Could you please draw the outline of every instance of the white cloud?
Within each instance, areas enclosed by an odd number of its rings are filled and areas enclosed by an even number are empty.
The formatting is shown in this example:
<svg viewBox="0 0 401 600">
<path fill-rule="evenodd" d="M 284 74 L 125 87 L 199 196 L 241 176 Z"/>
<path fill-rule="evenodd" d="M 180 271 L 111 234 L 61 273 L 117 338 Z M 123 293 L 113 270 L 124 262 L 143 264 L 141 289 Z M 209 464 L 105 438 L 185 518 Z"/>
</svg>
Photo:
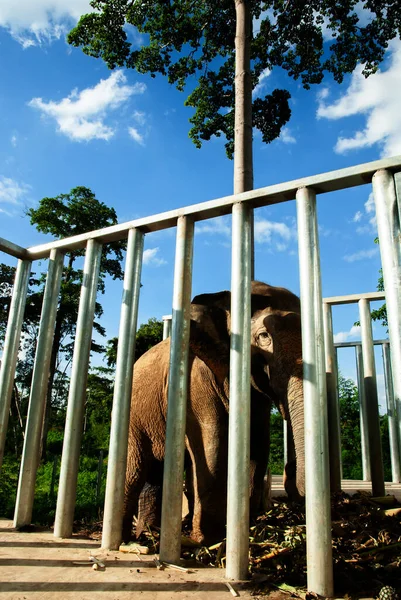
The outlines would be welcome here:
<svg viewBox="0 0 401 600">
<path fill-rule="evenodd" d="M 14 135 L 13 135 L 10 140 L 13 147 L 16 147 L 17 145 L 17 137 Z"/>
<path fill-rule="evenodd" d="M 269 244 L 276 250 L 280 252 L 287 250 L 290 242 L 296 238 L 296 234 L 294 228 L 290 228 L 286 223 L 270 221 L 266 219 L 255 219 L 254 226 L 254 235 L 256 244 Z M 227 238 L 231 238 L 231 221 L 229 217 L 228 216 L 218 217 L 209 221 L 196 224 L 196 234 L 204 234 L 221 235 Z"/>
<path fill-rule="evenodd" d="M 0 26 L 6 28 L 14 38 L 25 48 L 58 39 L 78 20 L 81 15 L 93 11 L 88 0 L 18 0 L 17 4 L 15 0 L 0 0 Z"/>
<path fill-rule="evenodd" d="M 378 246 L 367 250 L 362 250 L 357 252 L 353 254 L 343 256 L 343 259 L 348 262 L 353 262 L 366 259 L 369 259 L 373 257 L 378 254 L 379 250 Z"/>
<path fill-rule="evenodd" d="M 30 186 L 24 183 L 19 183 L 12 179 L 0 175 L 0 203 L 4 203 L 16 205 L 20 204 L 21 199 L 29 192 Z"/>
<path fill-rule="evenodd" d="M 364 204 L 364 211 L 357 211 L 352 220 L 353 222 L 358 223 L 358 226 L 355 231 L 359 234 L 368 234 L 371 236 L 375 236 L 377 233 L 377 226 L 376 219 L 374 198 L 373 193 L 370 193 L 368 200 Z"/>
<path fill-rule="evenodd" d="M 39 110 L 44 114 L 54 119 L 58 126 L 58 131 L 74 141 L 88 141 L 94 139 L 109 140 L 115 133 L 115 129 L 105 124 L 104 120 L 108 112 L 119 107 L 135 94 L 142 94 L 146 88 L 145 84 L 126 85 L 127 80 L 122 71 L 115 71 L 106 79 L 102 79 L 98 84 L 91 88 L 87 88 L 81 91 L 73 90 L 69 96 L 57 102 L 53 101 L 46 102 L 39 98 L 35 98 L 28 102 L 30 106 Z"/>
<path fill-rule="evenodd" d="M 341 332 L 334 334 L 334 343 L 342 343 L 347 341 L 351 339 L 359 338 L 360 336 L 360 326 L 353 325 L 351 328 L 348 332 Z"/>
<path fill-rule="evenodd" d="M 350 137 L 339 137 L 334 148 L 336 152 L 341 154 L 350 150 L 364 148 L 379 144 L 382 150 L 382 156 L 393 156 L 401 153 L 401 112 L 399 108 L 401 92 L 401 43 L 398 41 L 391 44 L 391 51 L 389 67 L 386 71 L 380 71 L 366 79 L 362 73 L 363 66 L 358 66 L 351 78 L 351 82 L 345 94 L 332 104 L 326 104 L 322 101 L 328 97 L 320 97 L 317 113 L 317 117 L 335 120 L 350 116 L 362 115 L 366 117 L 365 129 L 357 131 Z"/>
<path fill-rule="evenodd" d="M 258 96 L 262 90 L 265 86 L 266 82 L 266 79 L 270 76 L 271 72 L 271 70 L 267 68 L 262 71 L 262 72 L 259 77 L 259 80 L 252 93 L 254 97 Z"/>
<path fill-rule="evenodd" d="M 353 218 L 353 222 L 360 222 L 363 217 L 363 213 L 361 211 L 357 211 L 354 216 Z"/>
<path fill-rule="evenodd" d="M 139 132 L 136 128 L 133 127 L 129 127 L 128 130 L 130 136 L 139 144 L 143 146 L 144 144 L 144 136 L 141 134 Z"/>
<path fill-rule="evenodd" d="M 290 133 L 290 129 L 286 127 L 283 127 L 279 138 L 281 142 L 288 144 L 292 144 L 296 143 L 296 138 Z"/>
<path fill-rule="evenodd" d="M 157 256 L 159 252 L 159 247 L 154 247 L 156 248 L 151 248 L 144 251 L 143 256 L 143 264 L 146 265 L 161 266 L 167 264 L 166 260 Z"/>
<path fill-rule="evenodd" d="M 138 124 L 143 125 L 146 123 L 146 115 L 144 112 L 135 110 L 132 115 L 134 119 Z"/>
<path fill-rule="evenodd" d="M 224 216 L 223 217 L 219 217 L 206 221 L 196 224 L 195 231 L 196 234 L 205 234 L 223 235 L 227 237 L 231 237 L 231 218 Z"/>
</svg>

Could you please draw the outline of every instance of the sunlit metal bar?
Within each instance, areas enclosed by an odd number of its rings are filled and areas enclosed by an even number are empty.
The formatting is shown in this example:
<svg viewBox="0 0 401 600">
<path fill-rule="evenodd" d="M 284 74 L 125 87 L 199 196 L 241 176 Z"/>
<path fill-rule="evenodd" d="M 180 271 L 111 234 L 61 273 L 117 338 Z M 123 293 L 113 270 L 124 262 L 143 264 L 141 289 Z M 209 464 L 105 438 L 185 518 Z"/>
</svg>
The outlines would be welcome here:
<svg viewBox="0 0 401 600">
<path fill-rule="evenodd" d="M 71 537 L 72 531 L 75 503 L 80 449 L 82 434 L 86 387 L 88 372 L 93 323 L 102 249 L 101 245 L 95 240 L 88 240 L 85 258 L 83 280 L 80 299 L 75 340 L 64 437 L 54 532 L 55 537 Z"/>
<path fill-rule="evenodd" d="M 401 156 L 398 156 L 326 173 L 303 178 L 218 199 L 194 205 L 116 225 L 110 227 L 33 247 L 27 249 L 30 259 L 37 259 L 47 257 L 53 247 L 62 248 L 66 251 L 85 247 L 87 240 L 92 238 L 104 243 L 115 241 L 126 238 L 130 229 L 139 227 L 144 233 L 175 227 L 178 217 L 189 216 L 194 222 L 231 213 L 233 204 L 240 202 L 250 203 L 254 208 L 280 203 L 295 199 L 297 190 L 303 186 L 312 188 L 318 194 L 339 190 L 370 183 L 373 175 L 378 169 L 399 170 L 401 163 Z"/>
<path fill-rule="evenodd" d="M 55 326 L 63 266 L 64 255 L 58 250 L 51 250 L 42 308 L 30 394 L 23 449 L 14 517 L 14 527 L 20 527 L 31 523 L 37 469 L 40 458 L 40 443 L 47 395 L 49 372 Z"/>
<path fill-rule="evenodd" d="M 325 346 L 326 381 L 327 391 L 329 438 L 330 480 L 331 493 L 338 492 L 341 490 L 341 446 L 340 423 L 340 417 L 338 391 L 338 378 L 336 357 L 336 353 L 333 341 L 332 309 L 330 304 L 323 303 L 324 336 Z"/>
<path fill-rule="evenodd" d="M 395 409 L 392 374 L 391 371 L 391 361 L 389 343 L 382 344 L 383 359 L 385 383 L 388 421 L 391 465 L 392 473 L 392 481 L 398 484 L 401 480 L 401 448 L 397 423 L 397 417 Z"/>
<path fill-rule="evenodd" d="M 389 337 L 391 348 L 391 362 L 393 382 L 394 397 L 398 422 L 398 434 L 401 441 L 401 243 L 401 234 L 399 207 L 401 203 L 401 197 L 397 199 L 394 179 L 391 173 L 381 169 L 373 177 L 373 189 L 376 208 L 376 212 L 384 285 L 386 293 L 386 302 Z M 397 192 L 401 193 L 400 185 Z M 400 183 L 398 175 L 396 182 Z"/>
<path fill-rule="evenodd" d="M 162 504 L 160 547 L 160 560 L 176 564 L 180 561 L 181 543 L 182 509 L 183 478 L 188 387 L 188 353 L 190 326 L 190 311 L 192 276 L 194 222 L 187 217 L 179 217 L 177 225 L 177 230 L 173 300 L 168 399 Z"/>
<path fill-rule="evenodd" d="M 2 466 L 8 422 L 14 379 L 21 333 L 31 266 L 31 262 L 26 260 L 19 260 L 16 271 L 5 339 L 1 362 L 0 375 L 0 471 Z"/>
<path fill-rule="evenodd" d="M 162 317 L 163 321 L 163 340 L 164 340 L 171 336 L 172 315 L 167 315 Z"/>
<path fill-rule="evenodd" d="M 367 299 L 360 299 L 359 304 L 362 344 L 363 368 L 364 375 L 363 376 L 366 401 L 368 434 L 372 488 L 372 494 L 375 496 L 385 496 L 383 463 L 382 456 L 379 414 L 374 351 L 371 318 L 369 302 Z"/>
<path fill-rule="evenodd" d="M 22 260 L 28 258 L 28 254 L 27 249 L 5 239 L 0 237 L 0 250 L 10 255 Z"/>
<path fill-rule="evenodd" d="M 117 549 L 121 542 L 124 500 L 124 493 L 127 459 L 130 408 L 135 350 L 135 341 L 141 280 L 141 275 L 144 235 L 139 231 L 134 229 L 129 232 L 126 260 L 124 282 L 119 331 L 117 356 L 110 437 L 102 538 L 102 548 Z"/>
<path fill-rule="evenodd" d="M 237 204 L 233 206 L 232 219 L 232 260 L 231 283 L 230 400 L 229 427 L 227 518 L 226 578 L 236 580 L 246 579 L 248 571 L 249 533 L 249 498 L 250 456 L 250 370 L 251 308 L 251 231 L 252 225 L 251 208 L 243 204 Z"/>
<path fill-rule="evenodd" d="M 323 322 L 319 246 L 317 226 L 316 199 L 313 189 L 302 188 L 297 191 L 297 208 L 301 303 L 302 339 L 304 374 L 305 438 L 306 506 L 307 552 L 307 584 L 308 590 L 324 597 L 333 597 L 333 575 L 331 533 L 329 458 L 328 426 Z"/>
<path fill-rule="evenodd" d="M 324 298 L 323 301 L 324 303 L 332 305 L 337 305 L 354 303 L 358 303 L 360 299 L 365 299 L 369 301 L 379 301 L 385 299 L 385 292 L 371 292 L 365 293 L 348 295 L 331 297 Z"/>
<path fill-rule="evenodd" d="M 363 481 L 371 481 L 371 472 L 370 459 L 369 442 L 368 429 L 369 431 L 368 420 L 368 412 L 367 401 L 364 382 L 364 372 L 362 350 L 362 345 L 358 343 L 355 347 L 357 373 L 358 393 L 360 413 L 361 450 L 362 456 L 362 465 Z"/>
<path fill-rule="evenodd" d="M 334 343 L 334 347 L 337 348 L 342 348 L 353 347 L 362 346 L 362 342 L 360 341 L 356 341 L 352 342 L 348 342 Z M 375 340 L 373 341 L 373 345 L 381 345 L 384 343 L 388 343 L 388 340 L 384 339 L 380 340 Z"/>
</svg>

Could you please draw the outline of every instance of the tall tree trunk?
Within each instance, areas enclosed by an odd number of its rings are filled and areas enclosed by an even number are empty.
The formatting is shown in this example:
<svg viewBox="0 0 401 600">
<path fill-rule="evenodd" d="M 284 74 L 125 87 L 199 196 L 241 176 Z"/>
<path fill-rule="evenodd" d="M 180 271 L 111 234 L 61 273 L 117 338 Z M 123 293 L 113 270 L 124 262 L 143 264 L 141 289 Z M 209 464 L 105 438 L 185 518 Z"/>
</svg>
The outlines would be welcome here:
<svg viewBox="0 0 401 600">
<path fill-rule="evenodd" d="M 234 137 L 234 194 L 245 192 L 253 189 L 253 162 L 252 107 L 252 86 L 250 57 L 251 51 L 252 27 L 252 19 L 249 0 L 235 0 L 236 16 L 236 25 L 235 48 L 236 57 L 235 74 L 235 114 Z M 254 279 L 254 254 L 253 221 L 252 222 L 252 279 Z"/>
</svg>

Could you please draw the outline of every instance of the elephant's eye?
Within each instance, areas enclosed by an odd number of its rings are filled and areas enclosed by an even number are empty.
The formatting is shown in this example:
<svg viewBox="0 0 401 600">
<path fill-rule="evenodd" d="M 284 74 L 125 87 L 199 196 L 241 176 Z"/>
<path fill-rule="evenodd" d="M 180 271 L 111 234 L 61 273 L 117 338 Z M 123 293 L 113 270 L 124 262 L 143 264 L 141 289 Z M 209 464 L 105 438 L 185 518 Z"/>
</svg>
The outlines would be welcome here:
<svg viewBox="0 0 401 600">
<path fill-rule="evenodd" d="M 263 344 L 266 345 L 267 342 L 270 342 L 271 338 L 270 334 L 268 332 L 264 331 L 262 331 L 262 332 L 258 334 L 258 341 Z"/>
</svg>

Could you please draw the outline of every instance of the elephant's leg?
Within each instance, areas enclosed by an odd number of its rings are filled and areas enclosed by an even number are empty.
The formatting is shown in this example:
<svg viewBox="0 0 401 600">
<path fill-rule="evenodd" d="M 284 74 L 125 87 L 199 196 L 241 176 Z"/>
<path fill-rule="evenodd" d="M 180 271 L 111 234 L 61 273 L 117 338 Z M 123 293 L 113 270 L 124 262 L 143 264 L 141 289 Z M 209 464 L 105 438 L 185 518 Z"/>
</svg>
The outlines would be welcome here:
<svg viewBox="0 0 401 600">
<path fill-rule="evenodd" d="M 127 461 L 124 502 L 122 537 L 124 542 L 130 541 L 132 534 L 132 524 L 134 514 L 138 515 L 138 507 L 140 494 L 146 482 L 150 465 L 152 461 L 151 446 L 147 437 L 141 432 L 136 429 L 130 431 Z"/>
<path fill-rule="evenodd" d="M 185 515 L 183 512 L 184 522 L 187 524 L 191 524 L 192 522 L 194 511 L 194 503 L 193 472 L 192 461 L 189 453 L 186 449 L 185 455 L 185 459 L 184 466 L 185 471 L 184 492 L 188 506 L 188 513 Z"/>
<path fill-rule="evenodd" d="M 161 519 L 162 488 L 163 482 L 163 461 L 153 460 L 148 470 L 148 475 L 147 480 L 140 494 L 138 506 L 138 518 L 136 528 L 136 538 L 145 530 L 147 526 L 153 526 L 160 527 Z"/>
<path fill-rule="evenodd" d="M 266 486 L 265 477 L 267 473 L 270 445 L 270 418 L 271 402 L 269 398 L 255 389 L 251 387 L 251 427 L 250 466 L 250 515 L 252 519 L 265 510 L 266 502 Z"/>
<path fill-rule="evenodd" d="M 218 419 L 214 422 L 210 422 L 206 428 L 198 423 L 198 427 L 191 425 L 191 432 L 188 436 L 189 451 L 192 460 L 193 492 L 193 513 L 191 537 L 198 542 L 208 544 L 224 539 L 226 528 L 227 478 L 228 436 L 228 423 L 227 414 L 221 414 L 222 420 Z"/>
</svg>

